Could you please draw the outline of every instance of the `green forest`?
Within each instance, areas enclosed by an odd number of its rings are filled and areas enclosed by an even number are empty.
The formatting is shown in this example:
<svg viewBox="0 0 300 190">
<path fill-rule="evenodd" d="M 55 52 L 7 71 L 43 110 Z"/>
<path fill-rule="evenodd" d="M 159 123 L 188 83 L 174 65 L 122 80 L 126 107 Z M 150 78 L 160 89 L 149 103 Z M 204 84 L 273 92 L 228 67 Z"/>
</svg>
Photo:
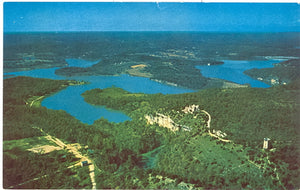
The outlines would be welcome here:
<svg viewBox="0 0 300 190">
<path fill-rule="evenodd" d="M 290 60 L 283 61 L 277 64 L 275 64 L 273 68 L 255 69 L 246 70 L 244 73 L 252 77 L 257 79 L 259 76 L 266 83 L 270 85 L 275 85 L 273 84 L 272 83 L 272 79 L 277 81 L 276 85 L 281 84 L 286 84 L 291 82 L 292 81 L 299 79 L 300 73 L 299 67 L 300 59 L 288 59 Z"/>
<path fill-rule="evenodd" d="M 50 143 L 42 139 L 44 135 L 37 127 L 49 134 L 67 143 L 79 143 L 81 147 L 80 152 L 91 158 L 96 167 L 95 171 L 97 188 L 102 189 L 217 189 L 295 189 L 300 187 L 299 170 L 299 117 L 299 91 L 300 81 L 296 80 L 287 85 L 276 86 L 267 89 L 253 88 L 208 89 L 192 93 L 174 95 L 131 93 L 116 87 L 104 89 L 94 89 L 81 94 L 89 104 L 102 105 L 125 113 L 133 119 L 122 123 L 114 123 L 102 118 L 95 121 L 93 125 L 84 124 L 64 111 L 50 110 L 35 102 L 33 107 L 31 102 L 39 97 L 50 95 L 70 85 L 72 81 L 64 81 L 23 77 L 17 77 L 4 80 L 3 130 L 4 188 L 86 188 L 91 188 L 88 169 L 84 167 L 68 167 L 78 160 L 65 150 L 58 150 L 45 154 L 29 152 L 23 142 L 31 144 L 38 143 Z M 144 116 L 149 115 L 155 116 L 159 114 L 167 115 L 179 126 L 180 130 L 172 131 L 157 124 L 150 124 Z M 225 142 L 210 135 L 210 130 L 219 130 L 227 134 L 226 138 L 231 142 Z M 192 113 L 185 113 L 181 110 L 190 105 L 199 105 L 199 109 Z M 270 139 L 270 147 L 264 151 L 262 146 L 264 137 Z M 202 109 L 211 114 L 211 122 L 209 130 L 207 125 L 209 119 Z M 185 125 L 191 130 L 184 130 Z"/>
<path fill-rule="evenodd" d="M 111 32 L 53 33 L 21 33 L 17 34 L 9 33 L 4 33 L 3 71 L 7 72 L 42 68 L 63 67 L 55 71 L 57 75 L 66 76 L 109 75 L 132 74 L 174 84 L 191 89 L 201 89 L 222 87 L 225 81 L 204 77 L 201 73 L 195 66 L 200 65 L 207 65 L 222 64 L 224 60 L 266 60 L 265 56 L 279 56 L 284 55 L 288 57 L 298 57 L 299 53 L 295 47 L 299 46 L 298 33 L 211 33 L 191 32 L 187 33 L 183 32 Z M 255 69 L 245 73 L 254 78 L 264 76 L 263 82 L 269 83 L 274 73 L 280 73 L 279 78 L 288 83 L 293 80 L 297 71 L 289 67 L 288 71 L 277 67 L 272 71 Z M 64 60 L 68 58 L 90 60 L 101 60 L 96 64 L 89 68 L 72 67 L 68 67 L 68 63 Z M 138 70 L 138 72 L 133 72 L 131 67 L 141 63 L 146 64 L 145 68 Z"/>
</svg>

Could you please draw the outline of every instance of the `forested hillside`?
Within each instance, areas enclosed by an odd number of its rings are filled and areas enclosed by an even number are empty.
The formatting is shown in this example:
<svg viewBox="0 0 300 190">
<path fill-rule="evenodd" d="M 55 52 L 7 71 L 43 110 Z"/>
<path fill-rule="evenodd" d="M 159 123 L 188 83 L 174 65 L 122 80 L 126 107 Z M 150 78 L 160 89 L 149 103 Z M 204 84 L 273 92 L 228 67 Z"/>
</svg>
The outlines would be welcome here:
<svg viewBox="0 0 300 190">
<path fill-rule="evenodd" d="M 37 103 L 31 104 L 32 100 L 56 91 L 69 84 L 69 81 L 57 81 L 24 77 L 19 77 L 4 80 L 4 119 L 3 123 L 4 157 L 4 187 L 8 188 L 25 181 L 35 177 L 48 176 L 42 180 L 37 180 L 26 184 L 26 188 L 91 188 L 87 168 L 76 168 L 71 171 L 65 170 L 65 178 L 61 177 L 64 166 L 77 161 L 65 152 L 54 151 L 46 154 L 38 154 L 29 152 L 19 140 L 30 142 L 35 138 L 35 142 L 40 140 L 43 135 L 36 127 L 68 143 L 80 143 L 82 152 L 91 158 L 97 169 L 95 169 L 97 188 L 150 189 L 166 188 L 175 189 L 199 188 L 258 189 L 262 188 L 271 189 L 292 189 L 299 188 L 299 136 L 298 132 L 299 120 L 299 81 L 294 82 L 289 85 L 274 87 L 267 89 L 248 88 L 230 89 L 210 89 L 188 94 L 172 95 L 131 93 L 115 87 L 106 89 L 96 89 L 88 91 L 83 94 L 86 101 L 92 104 L 102 105 L 125 112 L 133 120 L 120 123 L 112 123 L 102 118 L 98 120 L 92 125 L 83 124 L 65 112 L 52 110 L 42 107 Z M 145 115 L 154 116 L 158 114 L 168 116 L 183 129 L 174 132 L 157 124 L 150 124 Z M 220 130 L 228 135 L 223 138 L 232 142 L 222 141 L 210 134 L 214 130 Z M 192 104 L 199 105 L 199 110 L 189 113 L 181 111 Z M 270 138 L 270 149 L 262 150 L 263 138 Z M 210 114 L 211 118 L 210 129 L 208 125 L 209 118 L 203 110 Z M 54 165 L 47 165 L 49 159 L 55 161 Z M 67 182 L 60 185 L 58 178 L 63 179 Z M 24 171 L 28 171 L 31 175 L 23 175 Z M 15 148 L 11 148 L 11 144 L 15 144 Z M 18 140 L 19 144 L 11 141 Z M 26 160 L 31 160 L 22 164 Z"/>
<path fill-rule="evenodd" d="M 172 138 L 172 142 L 166 143 L 158 155 L 158 166 L 155 168 L 159 171 L 171 176 L 179 176 L 192 182 L 199 184 L 204 184 L 211 188 L 218 185 L 239 188 L 236 186 L 231 186 L 233 181 L 238 182 L 247 186 L 256 187 L 272 187 L 276 185 L 289 188 L 298 187 L 299 157 L 300 152 L 298 147 L 299 139 L 298 129 L 299 125 L 299 81 L 295 81 L 291 85 L 275 87 L 267 89 L 252 88 L 232 89 L 214 89 L 179 95 L 151 95 L 131 94 L 118 88 L 101 90 L 97 89 L 89 91 L 83 94 L 85 100 L 91 103 L 102 105 L 106 105 L 112 108 L 122 110 L 129 114 L 137 108 L 144 108 L 141 112 L 148 113 L 158 112 L 170 115 L 175 119 L 180 117 L 183 122 L 193 127 L 200 127 L 200 121 L 192 117 L 182 116 L 181 110 L 188 105 L 196 104 L 211 114 L 212 118 L 212 128 L 227 133 L 227 138 L 233 141 L 234 147 L 220 145 L 213 145 L 209 146 L 211 139 L 202 136 L 206 136 L 205 128 L 199 131 L 197 136 L 191 139 L 184 133 Z M 208 173 L 223 173 L 228 167 L 232 167 L 233 157 L 237 157 L 244 167 L 248 167 L 252 177 L 256 176 L 251 185 L 249 176 L 243 173 L 232 173 L 227 177 L 216 176 L 213 178 L 195 178 L 195 176 L 201 176 L 200 173 L 206 176 L 201 169 L 205 168 Z M 273 176 L 274 178 L 270 181 L 264 179 L 259 182 L 259 174 L 255 173 L 255 169 L 245 165 L 246 161 L 244 159 L 253 161 L 259 165 L 259 169 L 264 172 L 264 176 Z M 270 138 L 271 150 L 262 151 L 263 138 Z M 210 172 L 207 168 L 206 162 L 212 162 L 216 164 Z M 222 153 L 222 160 L 228 156 L 228 161 L 223 163 L 231 166 L 224 166 L 218 157 Z M 212 148 L 202 147 L 209 152 L 202 153 L 200 141 Z M 240 152 L 248 157 L 230 155 L 236 152 Z M 191 168 L 197 168 L 196 173 L 191 172 Z M 243 147 L 237 150 L 236 146 L 240 145 Z M 211 161 L 211 157 L 215 157 L 215 161 Z M 204 161 L 202 156 L 210 161 Z M 219 148 L 226 151 L 219 152 Z M 211 180 L 214 185 L 208 182 Z M 199 149 L 199 155 L 196 153 Z M 271 173 L 277 171 L 280 173 Z M 192 136 L 196 135 L 191 132 Z M 203 159 L 195 159 L 199 157 Z M 221 142 L 215 142 L 217 144 Z"/>
<path fill-rule="evenodd" d="M 298 33 L 212 33 L 190 32 L 85 32 L 75 33 L 21 33 L 17 34 L 7 33 L 4 34 L 4 53 L 3 68 L 5 72 L 8 72 L 41 68 L 62 67 L 56 71 L 56 74 L 64 76 L 118 75 L 123 74 L 146 77 L 156 80 L 171 83 L 191 89 L 203 89 L 213 87 L 222 87 L 225 81 L 204 77 L 199 70 L 194 67 L 198 65 L 208 65 L 222 64 L 224 60 L 266 60 L 266 57 L 278 56 L 289 57 L 298 57 L 300 51 L 296 48 L 299 44 Z M 69 58 L 73 59 L 96 60 L 101 60 L 96 64 L 88 68 L 70 67 L 65 60 Z M 246 73 L 255 78 L 258 71 L 259 77 L 264 77 L 264 81 L 270 83 L 270 72 L 252 70 Z M 275 71 L 284 75 L 288 75 L 287 72 L 275 68 Z M 145 67 L 134 67 L 141 64 Z M 290 81 L 283 78 L 287 83 Z M 261 72 L 265 73 L 260 76 Z"/>
<path fill-rule="evenodd" d="M 253 78 L 258 79 L 258 78 L 264 82 L 270 85 L 274 85 L 285 84 L 292 82 L 290 81 L 298 80 L 300 76 L 300 68 L 299 70 L 300 64 L 300 59 L 289 59 L 291 60 L 284 61 L 277 64 L 272 68 L 257 69 L 253 69 L 247 70 L 244 73 L 252 77 Z"/>
</svg>

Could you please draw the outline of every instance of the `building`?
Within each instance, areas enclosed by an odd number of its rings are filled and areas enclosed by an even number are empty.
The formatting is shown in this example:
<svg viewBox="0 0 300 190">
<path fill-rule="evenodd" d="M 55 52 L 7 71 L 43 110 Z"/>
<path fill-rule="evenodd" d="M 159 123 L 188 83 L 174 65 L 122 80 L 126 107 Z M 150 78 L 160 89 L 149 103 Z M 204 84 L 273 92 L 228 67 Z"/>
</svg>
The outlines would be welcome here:
<svg viewBox="0 0 300 190">
<path fill-rule="evenodd" d="M 81 164 L 82 167 L 90 165 L 88 163 L 88 162 L 89 161 L 82 161 Z"/>
<path fill-rule="evenodd" d="M 264 138 L 263 147 L 263 149 L 268 149 L 268 141 L 271 139 L 267 138 Z"/>
</svg>

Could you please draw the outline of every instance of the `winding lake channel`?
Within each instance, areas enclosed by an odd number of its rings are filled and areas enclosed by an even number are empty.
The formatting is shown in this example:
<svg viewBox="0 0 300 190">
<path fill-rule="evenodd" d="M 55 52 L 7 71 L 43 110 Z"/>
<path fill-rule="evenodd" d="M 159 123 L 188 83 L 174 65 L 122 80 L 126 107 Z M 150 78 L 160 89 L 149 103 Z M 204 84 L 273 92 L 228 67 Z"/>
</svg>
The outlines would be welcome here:
<svg viewBox="0 0 300 190">
<path fill-rule="evenodd" d="M 156 93 L 169 94 L 178 94 L 182 93 L 193 92 L 193 90 L 178 87 L 160 83 L 149 79 L 150 78 L 136 77 L 127 75 L 113 76 L 92 76 L 66 77 L 55 75 L 55 70 L 60 68 L 56 67 L 54 68 L 42 69 L 38 69 L 27 71 L 4 73 L 4 75 L 24 76 L 61 80 L 65 79 L 69 80 L 86 81 L 90 84 L 74 86 L 69 86 L 65 89 L 51 96 L 46 98 L 42 101 L 42 105 L 50 109 L 59 110 L 64 110 L 84 123 L 91 124 L 96 120 L 102 117 L 112 122 L 121 122 L 132 119 L 122 112 L 109 109 L 103 106 L 96 106 L 86 103 L 81 95 L 85 91 L 97 88 L 101 88 L 102 89 L 114 86 L 122 88 L 130 92 L 152 94 Z M 243 74 L 243 71 L 252 68 L 262 68 L 273 67 L 274 63 L 279 62 L 278 60 L 256 61 L 228 61 L 221 65 L 209 66 L 197 66 L 196 68 L 200 69 L 202 74 L 207 77 L 219 78 L 241 84 L 249 83 L 253 87 L 269 87 L 268 85 L 257 80 L 255 80 Z M 69 66 L 84 67 L 89 67 L 100 61 L 89 61 L 77 59 L 66 59 Z"/>
<path fill-rule="evenodd" d="M 121 122 L 132 119 L 122 112 L 109 109 L 103 106 L 97 106 L 86 103 L 81 95 L 85 91 L 97 88 L 101 88 L 102 89 L 114 86 L 122 88 L 130 92 L 139 93 L 139 92 L 149 94 L 159 93 L 166 94 L 178 94 L 182 93 L 193 92 L 193 90 L 167 85 L 148 79 L 150 78 L 136 77 L 127 75 L 113 76 L 92 76 L 66 77 L 55 75 L 55 70 L 60 68 L 56 67 L 55 68 L 43 69 L 38 69 L 27 71 L 4 73 L 5 75 L 26 76 L 38 78 L 43 78 L 59 80 L 65 79 L 70 80 L 85 81 L 91 84 L 83 85 L 69 86 L 66 88 L 51 96 L 46 98 L 42 101 L 42 105 L 50 109 L 59 110 L 64 110 L 84 123 L 91 124 L 96 120 L 102 117 L 112 122 Z M 84 67 L 88 67 L 98 62 L 93 62 L 84 60 L 72 59 L 67 59 L 68 66 Z"/>
<path fill-rule="evenodd" d="M 247 70 L 255 68 L 259 69 L 264 68 L 272 68 L 274 63 L 278 63 L 284 60 L 264 60 L 260 61 L 256 60 L 250 61 L 245 61 L 237 60 L 239 61 L 233 60 L 223 60 L 224 64 L 218 65 L 212 65 L 196 66 L 196 68 L 200 70 L 203 76 L 211 78 L 217 78 L 229 81 L 240 84 L 250 84 L 252 88 L 253 87 L 266 88 L 271 86 L 268 85 L 258 80 L 256 80 L 244 74 L 243 72 Z"/>
</svg>

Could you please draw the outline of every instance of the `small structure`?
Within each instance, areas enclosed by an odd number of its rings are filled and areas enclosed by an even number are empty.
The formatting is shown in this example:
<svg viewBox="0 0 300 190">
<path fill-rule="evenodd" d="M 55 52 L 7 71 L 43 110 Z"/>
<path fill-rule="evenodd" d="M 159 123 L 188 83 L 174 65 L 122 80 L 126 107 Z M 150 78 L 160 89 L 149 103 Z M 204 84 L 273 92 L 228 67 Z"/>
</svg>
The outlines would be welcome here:
<svg viewBox="0 0 300 190">
<path fill-rule="evenodd" d="M 88 166 L 88 164 L 89 166 L 88 161 L 82 161 L 81 163 L 81 167 Z"/>
<path fill-rule="evenodd" d="M 267 138 L 264 138 L 263 147 L 263 149 L 268 149 L 268 141 L 271 139 Z"/>
<path fill-rule="evenodd" d="M 223 138 L 227 136 L 227 134 L 226 133 L 219 130 L 217 130 L 217 131 L 213 129 L 213 132 L 212 133 L 216 135 L 218 137 Z"/>
</svg>

